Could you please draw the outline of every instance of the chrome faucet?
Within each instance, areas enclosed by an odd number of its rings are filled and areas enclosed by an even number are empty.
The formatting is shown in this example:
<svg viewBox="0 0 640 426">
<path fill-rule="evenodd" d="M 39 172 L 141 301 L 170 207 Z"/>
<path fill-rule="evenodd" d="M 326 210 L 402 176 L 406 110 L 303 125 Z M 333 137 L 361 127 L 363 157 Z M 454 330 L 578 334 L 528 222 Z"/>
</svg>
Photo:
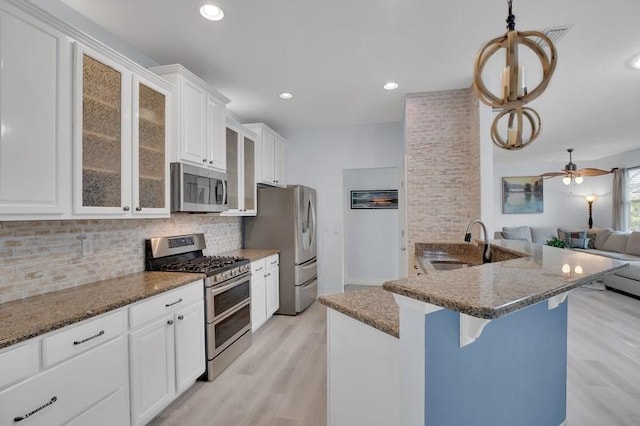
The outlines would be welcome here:
<svg viewBox="0 0 640 426">
<path fill-rule="evenodd" d="M 468 226 L 464 238 L 465 242 L 471 242 L 472 234 L 471 235 L 472 228 L 474 224 L 479 224 L 483 231 L 484 244 L 483 259 L 483 263 L 487 263 L 491 262 L 490 245 L 487 231 L 486 227 L 482 221 L 476 219 L 471 222 Z"/>
</svg>

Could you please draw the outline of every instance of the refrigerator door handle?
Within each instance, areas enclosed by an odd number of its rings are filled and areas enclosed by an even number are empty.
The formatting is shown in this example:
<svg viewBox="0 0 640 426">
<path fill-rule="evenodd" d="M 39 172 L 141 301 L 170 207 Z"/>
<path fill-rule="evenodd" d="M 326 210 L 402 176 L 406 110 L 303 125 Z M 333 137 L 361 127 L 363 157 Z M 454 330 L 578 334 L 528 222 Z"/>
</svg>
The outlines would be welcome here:
<svg viewBox="0 0 640 426">
<path fill-rule="evenodd" d="M 314 206 L 309 198 L 307 209 L 308 236 L 309 242 L 309 248 L 312 247 L 315 236 L 315 215 Z"/>
</svg>

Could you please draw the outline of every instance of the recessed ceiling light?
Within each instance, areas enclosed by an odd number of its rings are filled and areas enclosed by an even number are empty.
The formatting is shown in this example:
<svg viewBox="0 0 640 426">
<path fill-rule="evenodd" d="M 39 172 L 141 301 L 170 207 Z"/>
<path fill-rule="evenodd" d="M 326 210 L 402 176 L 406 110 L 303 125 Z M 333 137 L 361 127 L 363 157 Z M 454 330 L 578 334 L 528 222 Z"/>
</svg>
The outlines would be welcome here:
<svg viewBox="0 0 640 426">
<path fill-rule="evenodd" d="M 206 4 L 200 7 L 200 14 L 206 19 L 213 21 L 218 21 L 223 19 L 224 15 L 223 11 L 218 7 L 212 4 Z"/>
<path fill-rule="evenodd" d="M 283 92 L 278 95 L 279 97 L 279 98 L 287 100 L 293 98 L 293 94 L 289 92 Z"/>
<path fill-rule="evenodd" d="M 399 86 L 397 83 L 393 82 L 386 82 L 388 83 L 384 84 L 383 88 L 387 90 L 394 90 L 398 88 Z"/>
<path fill-rule="evenodd" d="M 629 65 L 633 68 L 637 70 L 640 70 L 640 54 L 639 54 L 635 56 L 629 61 Z"/>
</svg>

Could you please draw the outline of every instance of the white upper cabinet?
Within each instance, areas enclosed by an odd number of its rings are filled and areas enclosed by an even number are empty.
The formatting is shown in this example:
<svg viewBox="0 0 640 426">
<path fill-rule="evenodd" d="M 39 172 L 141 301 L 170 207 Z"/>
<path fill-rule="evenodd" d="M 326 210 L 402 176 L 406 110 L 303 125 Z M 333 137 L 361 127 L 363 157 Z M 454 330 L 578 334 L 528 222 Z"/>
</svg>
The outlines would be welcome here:
<svg viewBox="0 0 640 426">
<path fill-rule="evenodd" d="M 76 43 L 75 57 L 74 140 L 74 179 L 73 203 L 75 216 L 108 217 L 169 217 L 169 197 L 167 149 L 168 142 L 170 86 L 157 78 L 153 80 L 137 74 L 116 58 L 110 57 L 107 52 L 99 52 Z"/>
<path fill-rule="evenodd" d="M 229 210 L 220 214 L 227 216 L 255 216 L 257 212 L 257 190 L 255 173 L 256 151 L 256 145 L 257 135 L 234 120 L 227 118 L 226 131 L 227 178 L 228 178 L 227 192 Z"/>
<path fill-rule="evenodd" d="M 206 91 L 191 81 L 185 78 L 179 78 L 180 96 L 179 112 L 181 120 L 179 127 L 180 152 L 182 160 L 201 165 L 206 162 L 206 114 L 207 96 Z"/>
<path fill-rule="evenodd" d="M 284 138 L 277 134 L 274 143 L 274 182 L 279 186 L 285 186 L 285 160 L 286 150 L 285 146 L 286 142 Z"/>
<path fill-rule="evenodd" d="M 69 171 L 71 151 L 71 41 L 67 36 L 53 27 L 3 2 L 0 6 L 0 118 L 2 126 L 0 137 L 0 220 L 19 220 L 60 217 L 70 209 L 71 175 Z"/>
<path fill-rule="evenodd" d="M 225 131 L 226 104 L 230 101 L 204 81 L 179 64 L 151 68 L 152 71 L 174 84 L 174 120 L 176 127 L 174 133 L 174 139 L 170 148 L 170 161 L 176 162 L 180 161 L 226 172 L 226 154 Z"/>
<path fill-rule="evenodd" d="M 216 97 L 208 95 L 207 119 L 208 139 L 208 160 L 209 166 L 222 171 L 226 170 L 226 145 L 225 141 L 226 135 L 226 128 L 225 124 L 226 118 L 226 106 L 218 101 Z"/>
<path fill-rule="evenodd" d="M 0 220 L 21 220 L 94 218 L 169 217 L 169 166 L 168 146 L 171 124 L 169 120 L 172 86 L 161 78 L 95 39 L 64 23 L 28 2 L 13 0 L 1 0 L 0 6 L 0 119 L 2 126 L 0 134 Z"/>
<path fill-rule="evenodd" d="M 258 136 L 256 155 L 256 178 L 258 183 L 274 186 L 282 187 L 286 186 L 285 179 L 285 139 L 263 123 L 252 123 L 244 125 L 254 131 Z"/>
</svg>

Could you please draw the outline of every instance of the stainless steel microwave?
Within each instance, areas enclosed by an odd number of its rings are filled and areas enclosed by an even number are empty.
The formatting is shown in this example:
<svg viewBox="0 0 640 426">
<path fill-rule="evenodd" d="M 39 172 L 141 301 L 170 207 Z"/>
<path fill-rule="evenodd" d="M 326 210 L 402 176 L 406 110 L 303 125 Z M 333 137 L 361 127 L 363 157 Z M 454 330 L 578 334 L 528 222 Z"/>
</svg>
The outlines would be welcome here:
<svg viewBox="0 0 640 426">
<path fill-rule="evenodd" d="M 201 167 L 176 162 L 170 164 L 171 182 L 171 212 L 220 212 L 228 210 L 227 191 L 227 178 L 226 173 L 211 170 Z"/>
</svg>

